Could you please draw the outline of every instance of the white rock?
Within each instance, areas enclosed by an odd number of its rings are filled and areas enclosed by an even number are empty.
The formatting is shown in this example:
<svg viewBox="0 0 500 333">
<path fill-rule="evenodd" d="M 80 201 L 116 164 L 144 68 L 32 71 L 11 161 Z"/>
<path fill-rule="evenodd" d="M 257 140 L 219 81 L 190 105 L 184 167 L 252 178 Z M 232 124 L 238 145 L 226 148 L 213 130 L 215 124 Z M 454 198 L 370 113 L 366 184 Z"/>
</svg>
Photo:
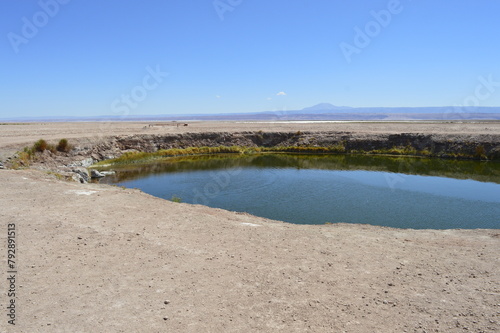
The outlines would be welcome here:
<svg viewBox="0 0 500 333">
<path fill-rule="evenodd" d="M 105 174 L 102 173 L 96 170 L 91 170 L 90 174 L 91 176 L 91 178 L 100 178 L 105 177 Z"/>
</svg>

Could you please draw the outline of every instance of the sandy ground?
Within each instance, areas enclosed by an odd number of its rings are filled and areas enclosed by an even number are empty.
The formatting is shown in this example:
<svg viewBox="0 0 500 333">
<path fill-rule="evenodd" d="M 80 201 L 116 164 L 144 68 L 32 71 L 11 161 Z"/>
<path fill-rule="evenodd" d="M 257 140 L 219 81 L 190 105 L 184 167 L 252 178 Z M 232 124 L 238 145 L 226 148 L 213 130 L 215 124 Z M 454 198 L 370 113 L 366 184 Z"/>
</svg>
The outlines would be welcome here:
<svg viewBox="0 0 500 333">
<path fill-rule="evenodd" d="M 135 190 L 96 184 L 80 184 L 57 180 L 49 174 L 33 170 L 0 170 L 0 241 L 6 245 L 8 224 L 15 224 L 16 238 L 15 278 L 16 326 L 9 325 L 6 306 L 13 297 L 8 297 L 7 247 L 2 245 L 0 289 L 0 332 L 388 332 L 500 332 L 500 230 L 408 230 L 345 224 L 314 226 L 293 225 L 238 213 L 166 201 Z M 499 123 L 463 124 L 332 124 L 317 125 L 235 124 L 191 124 L 187 128 L 168 127 L 143 128 L 145 124 L 122 123 L 108 129 L 115 134 L 170 131 L 247 130 L 276 130 L 276 126 L 283 126 L 284 130 L 328 130 L 438 133 L 499 133 Z M 0 151 L 6 154 L 17 146 L 42 138 L 51 139 L 99 136 L 99 131 L 92 132 L 93 124 L 19 125 L 0 125 Z"/>
</svg>

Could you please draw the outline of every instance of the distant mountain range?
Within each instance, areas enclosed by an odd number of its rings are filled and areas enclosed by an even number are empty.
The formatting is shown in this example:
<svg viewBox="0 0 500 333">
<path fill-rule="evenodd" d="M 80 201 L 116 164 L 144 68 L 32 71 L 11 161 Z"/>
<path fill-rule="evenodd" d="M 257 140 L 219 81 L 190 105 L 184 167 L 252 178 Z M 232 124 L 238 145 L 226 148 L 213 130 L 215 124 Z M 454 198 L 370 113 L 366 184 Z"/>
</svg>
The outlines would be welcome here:
<svg viewBox="0 0 500 333">
<path fill-rule="evenodd" d="M 353 109 L 352 107 L 342 106 L 336 106 L 332 104 L 328 103 L 322 103 L 309 107 L 303 108 L 302 111 L 333 111 L 342 110 Z"/>
<path fill-rule="evenodd" d="M 230 121 L 302 121 L 307 120 L 318 121 L 322 120 L 357 121 L 369 120 L 376 121 L 433 120 L 500 120 L 500 107 L 372 107 L 358 107 L 338 106 L 328 103 L 322 103 L 299 110 L 279 111 L 269 111 L 245 113 L 201 114 L 189 114 L 137 115 L 119 116 L 115 115 L 103 116 L 92 116 L 88 117 L 82 116 L 71 117 L 67 116 L 51 117 L 12 117 L 0 118 L 0 121 L 9 122 L 37 122 L 41 121 L 50 122 L 75 121 L 193 121 L 197 120 Z"/>
</svg>

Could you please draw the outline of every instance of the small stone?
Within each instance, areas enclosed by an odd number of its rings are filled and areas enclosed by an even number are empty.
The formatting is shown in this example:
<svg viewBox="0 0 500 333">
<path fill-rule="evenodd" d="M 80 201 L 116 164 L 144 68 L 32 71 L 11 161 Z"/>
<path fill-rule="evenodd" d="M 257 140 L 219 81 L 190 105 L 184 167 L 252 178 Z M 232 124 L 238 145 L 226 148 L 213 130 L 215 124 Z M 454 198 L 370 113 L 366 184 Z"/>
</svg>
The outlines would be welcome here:
<svg viewBox="0 0 500 333">
<path fill-rule="evenodd" d="M 86 183 L 86 182 L 83 177 L 79 174 L 78 173 L 74 173 L 71 178 L 75 181 L 83 184 Z"/>
<path fill-rule="evenodd" d="M 96 170 L 91 170 L 90 174 L 91 176 L 91 178 L 101 178 L 106 176 L 100 172 Z"/>
<path fill-rule="evenodd" d="M 166 300 L 165 299 L 164 304 L 170 304 L 170 300 Z"/>
<path fill-rule="evenodd" d="M 80 176 L 81 179 L 83 179 L 83 182 L 81 180 L 79 181 L 83 183 L 87 183 L 90 179 L 90 176 L 87 169 L 82 167 L 77 167 L 73 169 L 71 171 Z"/>
<path fill-rule="evenodd" d="M 165 321 L 169 319 L 168 317 L 163 317 L 163 321 L 164 319 Z"/>
</svg>

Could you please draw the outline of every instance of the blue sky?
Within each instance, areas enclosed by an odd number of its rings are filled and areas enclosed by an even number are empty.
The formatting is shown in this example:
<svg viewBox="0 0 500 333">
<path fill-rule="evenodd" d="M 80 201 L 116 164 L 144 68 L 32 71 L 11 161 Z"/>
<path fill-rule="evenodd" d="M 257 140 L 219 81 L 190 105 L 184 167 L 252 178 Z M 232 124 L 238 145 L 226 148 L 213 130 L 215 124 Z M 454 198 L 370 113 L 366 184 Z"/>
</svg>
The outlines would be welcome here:
<svg viewBox="0 0 500 333">
<path fill-rule="evenodd" d="M 500 106 L 500 2 L 496 0 L 433 1 L 429 0 L 352 1 L 338 0 L 203 0 L 199 1 L 179 0 L 98 0 L 1 0 L 0 8 L 0 118 L 12 116 L 61 116 L 187 114 L 294 110 L 325 102 L 348 106 L 443 106 L 473 104 L 484 106 Z"/>
</svg>

